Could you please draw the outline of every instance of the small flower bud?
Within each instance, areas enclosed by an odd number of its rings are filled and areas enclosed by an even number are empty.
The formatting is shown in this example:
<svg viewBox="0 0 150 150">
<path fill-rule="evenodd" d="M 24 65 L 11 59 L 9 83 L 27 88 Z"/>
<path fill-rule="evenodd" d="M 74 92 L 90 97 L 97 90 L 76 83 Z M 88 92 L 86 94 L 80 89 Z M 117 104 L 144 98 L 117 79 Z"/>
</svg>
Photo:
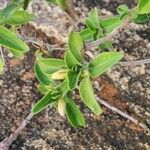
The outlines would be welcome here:
<svg viewBox="0 0 150 150">
<path fill-rule="evenodd" d="M 66 69 L 62 69 L 52 74 L 51 78 L 54 80 L 61 80 L 65 79 L 67 71 Z"/>
<path fill-rule="evenodd" d="M 66 103 L 63 99 L 59 99 L 58 104 L 58 111 L 61 116 L 65 116 Z"/>
</svg>

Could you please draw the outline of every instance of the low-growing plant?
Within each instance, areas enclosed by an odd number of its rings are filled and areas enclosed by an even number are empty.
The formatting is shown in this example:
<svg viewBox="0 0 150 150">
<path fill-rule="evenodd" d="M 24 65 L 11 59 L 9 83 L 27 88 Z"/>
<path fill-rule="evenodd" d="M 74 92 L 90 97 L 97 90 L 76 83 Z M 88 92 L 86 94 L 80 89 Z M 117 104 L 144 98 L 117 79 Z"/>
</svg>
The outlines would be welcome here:
<svg viewBox="0 0 150 150">
<path fill-rule="evenodd" d="M 112 17 L 108 17 L 103 19 L 99 17 L 99 12 L 96 8 L 90 12 L 89 16 L 85 19 L 85 23 L 86 27 L 79 32 L 71 32 L 68 39 L 68 49 L 65 54 L 64 60 L 51 58 L 44 58 L 38 53 L 35 66 L 35 72 L 37 77 L 40 82 L 39 89 L 45 95 L 32 109 L 33 115 L 39 112 L 47 106 L 52 104 L 52 105 L 56 106 L 58 111 L 60 115 L 66 115 L 69 121 L 73 127 L 85 126 L 85 121 L 83 116 L 78 107 L 75 103 L 73 99 L 74 99 L 72 94 L 74 90 L 78 89 L 81 99 L 86 106 L 97 115 L 100 115 L 102 111 L 95 97 L 93 88 L 92 87 L 92 80 L 100 75 L 106 71 L 114 65 L 123 58 L 123 53 L 119 52 L 112 51 L 108 52 L 103 52 L 92 58 L 88 62 L 85 58 L 85 53 L 86 49 L 85 44 L 87 42 L 92 42 L 105 37 L 110 34 L 123 23 L 125 19 L 129 18 L 135 22 L 141 23 L 147 20 L 141 18 L 141 13 L 137 13 L 141 10 L 141 2 L 140 0 L 138 8 L 130 9 L 126 6 L 122 5 L 117 8 L 118 15 Z M 96 48 L 103 50 L 109 49 L 113 50 L 113 46 L 110 40 L 98 44 Z M 146 12 L 144 15 L 148 17 L 149 20 L 149 12 Z M 57 3 L 62 6 L 62 3 Z"/>
<path fill-rule="evenodd" d="M 34 67 L 35 72 L 36 76 L 40 83 L 38 88 L 45 96 L 34 105 L 31 112 L 35 115 L 45 108 L 50 105 L 56 107 L 60 115 L 66 116 L 73 127 L 85 126 L 85 120 L 79 108 L 74 101 L 75 97 L 74 93 L 78 90 L 81 99 L 86 106 L 97 115 L 101 115 L 102 111 L 95 97 L 94 92 L 92 85 L 93 79 L 98 77 L 109 69 L 114 65 L 118 63 L 124 56 L 122 52 L 116 52 L 111 41 L 112 36 L 119 32 L 120 26 L 126 25 L 127 19 L 129 24 L 130 20 L 136 23 L 142 23 L 150 19 L 150 0 L 139 0 L 138 4 L 134 9 L 129 9 L 126 5 L 122 5 L 117 8 L 118 15 L 104 18 L 100 17 L 100 13 L 97 8 L 93 9 L 83 23 L 86 27 L 79 32 L 72 31 L 69 35 L 68 42 L 68 46 L 64 55 L 64 59 L 50 58 L 44 57 L 42 53 L 38 51 L 36 53 L 36 59 Z M 35 17 L 26 11 L 28 7 L 30 0 L 14 0 L 6 6 L 0 13 L 0 45 L 5 47 L 9 49 L 12 54 L 17 57 L 22 57 L 24 53 L 29 52 L 29 47 L 18 36 L 16 30 L 20 25 L 25 24 L 30 21 Z M 69 8 L 72 8 L 72 3 L 68 0 L 46 0 L 60 6 L 62 10 L 66 11 L 75 22 L 76 16 L 68 13 L 75 13 Z M 101 53 L 91 58 L 86 59 L 85 54 L 86 50 L 90 48 L 89 45 L 97 45 L 94 48 L 101 50 Z M 0 72 L 2 72 L 4 63 L 0 58 Z M 105 50 L 112 50 L 106 53 Z"/>
<path fill-rule="evenodd" d="M 78 32 L 71 32 L 69 36 L 68 45 L 68 49 L 65 54 L 64 60 L 60 59 L 50 58 L 44 58 L 38 53 L 37 56 L 35 66 L 35 72 L 37 77 L 40 82 L 39 89 L 43 94 L 47 94 L 33 107 L 32 112 L 35 114 L 39 112 L 47 106 L 51 104 L 56 105 L 58 109 L 58 112 L 62 115 L 66 114 L 67 117 L 71 124 L 75 127 L 81 126 L 85 126 L 84 118 L 78 107 L 75 104 L 71 93 L 76 89 L 78 89 L 82 100 L 85 104 L 88 107 L 97 115 L 101 114 L 101 109 L 94 95 L 94 92 L 92 87 L 92 83 L 91 79 L 96 78 L 119 61 L 123 56 L 123 54 L 119 52 L 105 52 L 101 53 L 91 60 L 89 62 L 85 60 L 84 51 L 84 43 L 82 38 Z"/>
</svg>

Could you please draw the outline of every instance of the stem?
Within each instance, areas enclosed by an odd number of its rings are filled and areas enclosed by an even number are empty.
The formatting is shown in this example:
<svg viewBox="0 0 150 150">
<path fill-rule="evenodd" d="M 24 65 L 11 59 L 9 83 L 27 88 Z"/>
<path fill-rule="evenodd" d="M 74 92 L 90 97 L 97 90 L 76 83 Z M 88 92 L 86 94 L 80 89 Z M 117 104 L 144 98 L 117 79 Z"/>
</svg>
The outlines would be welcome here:
<svg viewBox="0 0 150 150">
<path fill-rule="evenodd" d="M 141 60 L 134 61 L 122 62 L 118 63 L 122 66 L 134 66 L 138 65 L 149 64 L 150 63 L 150 59 L 145 59 Z"/>
<path fill-rule="evenodd" d="M 16 129 L 14 133 L 9 136 L 9 137 L 5 139 L 1 142 L 0 143 L 0 150 L 9 150 L 9 146 L 16 140 L 19 134 L 26 126 L 30 121 L 32 119 L 33 115 L 31 112 L 26 118 L 27 119 L 23 120 L 19 127 Z"/>
<path fill-rule="evenodd" d="M 124 21 L 119 27 L 115 29 L 109 34 L 103 38 L 99 39 L 95 41 L 86 43 L 85 45 L 87 48 L 87 49 L 91 50 L 89 49 L 94 48 L 98 46 L 98 45 L 110 40 L 114 38 L 115 35 L 119 34 L 120 31 L 124 29 L 126 29 L 129 24 L 131 19 L 129 18 L 131 17 L 127 17 Z"/>
<path fill-rule="evenodd" d="M 2 47 L 0 45 L 0 53 L 2 61 L 4 66 L 6 66 L 4 57 Z"/>
<path fill-rule="evenodd" d="M 68 5 L 66 10 L 65 11 L 69 19 L 71 20 L 72 24 L 76 24 L 78 21 L 78 17 L 75 10 L 74 9 L 73 4 L 73 0 L 65 0 L 67 1 L 67 5 Z"/>
<path fill-rule="evenodd" d="M 99 98 L 98 101 L 103 105 L 113 111 L 117 113 L 125 118 L 126 118 L 134 123 L 138 125 L 145 130 L 149 130 L 149 128 L 143 123 L 141 123 L 136 119 L 130 116 L 124 112 L 113 106 L 112 106 L 108 103 L 102 99 Z"/>
</svg>

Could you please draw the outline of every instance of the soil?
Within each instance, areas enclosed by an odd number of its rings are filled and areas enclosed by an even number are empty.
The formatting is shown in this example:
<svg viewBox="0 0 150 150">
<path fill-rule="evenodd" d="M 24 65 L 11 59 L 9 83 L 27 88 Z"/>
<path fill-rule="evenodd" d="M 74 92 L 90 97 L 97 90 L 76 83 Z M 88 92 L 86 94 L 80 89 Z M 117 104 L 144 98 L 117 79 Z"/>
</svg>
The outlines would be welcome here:
<svg viewBox="0 0 150 150">
<path fill-rule="evenodd" d="M 11 145 L 10 150 L 91 150 L 150 150 L 150 134 L 144 131 L 138 126 L 129 121 L 117 114 L 103 107 L 103 114 L 97 117 L 81 103 L 79 103 L 82 111 L 85 116 L 87 124 L 85 128 L 73 129 L 65 118 L 61 117 L 54 108 L 48 108 L 36 116 L 35 116 L 13 144 Z M 38 82 L 35 78 L 33 70 L 34 59 L 34 53 L 37 48 L 31 44 L 30 46 L 31 51 L 27 54 L 23 60 L 14 59 L 10 54 L 5 51 L 6 66 L 6 70 L 4 74 L 0 76 L 0 141 L 11 134 L 17 127 L 24 118 L 28 115 L 33 104 L 39 100 L 42 96 L 37 90 L 37 86 Z M 118 65 L 101 77 L 96 79 L 93 83 L 95 89 L 95 93 L 100 97 L 108 101 L 109 103 L 136 118 L 150 127 L 150 65 L 145 65 L 130 67 L 122 67 Z M 124 61 L 143 59 L 150 58 L 150 21 L 144 25 L 138 25 L 131 23 L 128 29 L 118 35 L 114 39 L 114 46 L 119 50 L 125 52 L 125 56 Z M 108 1 L 100 0 L 90 1 L 92 0 L 85 1 L 78 1 L 75 5 L 78 12 L 80 15 L 82 10 L 86 10 L 83 12 L 86 16 L 89 10 L 97 5 L 101 8 L 103 13 L 109 14 L 116 13 L 116 9 L 118 5 L 125 2 L 130 7 L 134 6 L 133 1 L 119 0 L 106 0 Z M 38 39 L 51 44 L 58 44 L 62 43 L 62 39 L 55 36 L 48 36 L 40 29 L 34 28 L 32 23 L 22 27 L 21 27 L 20 31 L 25 35 L 30 37 L 35 35 Z M 56 57 L 63 57 L 63 51 L 54 51 L 49 54 Z M 44 47 L 37 47 L 41 49 Z"/>
</svg>

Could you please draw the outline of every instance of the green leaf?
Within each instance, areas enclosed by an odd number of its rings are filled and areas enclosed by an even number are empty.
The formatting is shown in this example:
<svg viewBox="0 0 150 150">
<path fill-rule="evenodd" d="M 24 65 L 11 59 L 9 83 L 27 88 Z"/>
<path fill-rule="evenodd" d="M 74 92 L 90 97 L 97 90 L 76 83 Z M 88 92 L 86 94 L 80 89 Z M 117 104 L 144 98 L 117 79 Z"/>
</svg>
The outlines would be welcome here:
<svg viewBox="0 0 150 150">
<path fill-rule="evenodd" d="M 138 14 L 146 14 L 150 13 L 150 0 L 139 0 L 138 7 Z"/>
<path fill-rule="evenodd" d="M 128 14 L 129 15 L 127 11 L 126 13 L 125 13 L 120 16 L 120 20 L 125 20 L 123 19 L 127 18 Z"/>
<path fill-rule="evenodd" d="M 2 26 L 0 26 L 0 45 L 1 45 L 3 46 L 19 52 L 25 53 L 25 52 L 29 51 L 29 47 L 21 40 L 14 34 L 4 27 Z"/>
<path fill-rule="evenodd" d="M 63 60 L 54 58 L 42 58 L 42 57 L 37 60 L 39 61 L 45 65 L 49 66 L 50 67 L 58 68 L 65 67 L 65 64 Z"/>
<path fill-rule="evenodd" d="M 91 81 L 89 77 L 85 77 L 81 82 L 79 86 L 79 91 L 81 98 L 86 105 L 97 115 L 101 114 L 101 109 L 94 95 L 94 94 Z"/>
<path fill-rule="evenodd" d="M 4 64 L 2 59 L 0 57 L 0 74 L 3 72 L 4 68 Z"/>
<path fill-rule="evenodd" d="M 68 85 L 70 89 L 71 90 L 75 89 L 77 86 L 80 75 L 80 73 L 77 73 L 72 71 L 68 71 L 67 75 Z"/>
<path fill-rule="evenodd" d="M 120 19 L 122 20 L 129 15 L 129 8 L 125 5 L 120 5 L 117 9 L 117 11 L 120 15 Z"/>
<path fill-rule="evenodd" d="M 48 75 L 50 75 L 60 70 L 62 68 L 56 67 L 49 67 L 49 66 L 37 61 L 37 63 L 40 67 L 43 72 Z"/>
<path fill-rule="evenodd" d="M 23 58 L 24 54 L 23 52 L 17 51 L 18 50 L 9 49 L 10 53 L 12 53 L 14 57 L 19 58 Z"/>
<path fill-rule="evenodd" d="M 69 50 L 77 61 L 80 63 L 83 63 L 84 61 L 83 56 L 83 52 L 82 51 L 84 46 L 83 41 L 79 33 L 77 32 L 71 32 L 69 36 L 68 44 L 69 48 Z"/>
<path fill-rule="evenodd" d="M 97 8 L 94 8 L 90 13 L 89 17 L 87 17 L 86 22 L 87 27 L 92 31 L 94 31 L 98 29 L 101 29 L 101 27 L 99 23 L 99 19 L 100 21 L 99 17 L 98 10 Z"/>
<path fill-rule="evenodd" d="M 55 88 L 52 92 L 51 95 L 52 99 L 59 99 L 61 96 L 61 91 L 60 91 Z"/>
<path fill-rule="evenodd" d="M 69 88 L 67 80 L 65 79 L 61 84 L 59 87 L 61 90 L 61 97 L 64 97 L 70 89 Z"/>
<path fill-rule="evenodd" d="M 104 29 L 105 33 L 110 33 L 111 32 L 120 25 L 122 21 L 120 20 L 120 16 L 113 16 L 115 17 L 110 17 L 102 20 L 101 19 L 100 24 Z"/>
<path fill-rule="evenodd" d="M 35 73 L 38 80 L 45 85 L 50 85 L 53 81 L 44 73 L 42 71 L 39 65 L 35 63 L 34 68 Z"/>
<path fill-rule="evenodd" d="M 124 15 L 123 14 L 128 12 L 129 10 L 129 8 L 125 5 L 121 5 L 117 8 L 117 11 L 120 15 Z"/>
<path fill-rule="evenodd" d="M 138 16 L 134 19 L 133 20 L 134 22 L 139 23 L 143 23 L 149 20 L 150 20 L 150 14 L 138 14 Z"/>
<path fill-rule="evenodd" d="M 136 7 L 131 10 L 130 11 L 130 15 L 131 19 L 133 19 L 137 18 L 138 14 L 138 11 Z"/>
<path fill-rule="evenodd" d="M 78 107 L 75 103 L 71 98 L 66 97 L 65 99 L 66 103 L 66 114 L 67 118 L 71 124 L 72 126 L 76 128 L 80 126 L 83 127 L 85 126 L 85 120 L 81 112 Z"/>
<path fill-rule="evenodd" d="M 92 60 L 91 61 L 89 67 L 90 73 L 93 78 L 94 78 L 100 75 L 110 68 L 115 64 L 121 59 L 122 59 L 124 55 L 122 54 L 124 53 L 116 52 L 106 52 L 102 53 L 97 56 Z"/>
<path fill-rule="evenodd" d="M 41 83 L 37 86 L 37 87 L 40 92 L 44 94 L 45 94 L 50 90 L 50 86 L 47 86 Z"/>
<path fill-rule="evenodd" d="M 102 30 L 98 30 L 96 34 L 92 36 L 96 39 L 95 40 L 102 38 L 103 36 L 104 38 L 104 31 Z"/>
<path fill-rule="evenodd" d="M 74 66 L 79 65 L 83 65 L 79 63 L 74 57 L 70 51 L 66 51 L 64 58 L 65 62 L 66 65 L 68 69 L 72 69 Z"/>
<path fill-rule="evenodd" d="M 20 25 L 25 24 L 32 20 L 33 19 L 33 15 L 27 12 L 22 10 L 19 10 L 14 13 L 7 19 L 6 23 L 12 25 Z"/>
<path fill-rule="evenodd" d="M 51 95 L 51 92 L 48 93 L 40 100 L 33 106 L 32 111 L 33 114 L 36 114 L 40 112 L 44 109 L 51 104 L 57 100 L 55 99 L 53 99 Z"/>
<path fill-rule="evenodd" d="M 111 41 L 107 41 L 99 45 L 99 48 L 103 50 L 110 49 L 114 48 L 113 47 L 112 42 Z"/>
<path fill-rule="evenodd" d="M 94 40 L 93 36 L 96 32 L 93 31 L 87 28 L 83 30 L 80 32 L 80 35 L 84 41 L 93 41 Z"/>
<path fill-rule="evenodd" d="M 64 61 L 60 59 L 50 58 L 37 57 L 37 62 L 43 72 L 47 74 L 54 74 L 52 73 L 56 72 L 62 68 L 65 68 L 65 62 Z"/>
<path fill-rule="evenodd" d="M 25 10 L 27 9 L 29 4 L 31 0 L 24 0 L 23 7 L 24 11 Z"/>
</svg>

